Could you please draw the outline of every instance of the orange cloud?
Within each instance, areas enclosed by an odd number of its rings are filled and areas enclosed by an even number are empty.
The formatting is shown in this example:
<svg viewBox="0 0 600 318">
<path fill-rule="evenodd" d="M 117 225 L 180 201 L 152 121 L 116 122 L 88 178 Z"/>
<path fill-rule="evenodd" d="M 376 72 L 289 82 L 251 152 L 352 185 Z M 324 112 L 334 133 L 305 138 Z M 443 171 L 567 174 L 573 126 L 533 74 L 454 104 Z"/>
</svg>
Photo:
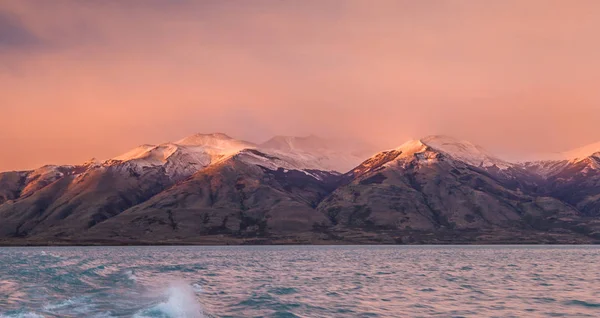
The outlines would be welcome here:
<svg viewBox="0 0 600 318">
<path fill-rule="evenodd" d="M 17 0 L 0 3 L 0 26 L 10 24 L 12 33 L 0 33 L 0 150 L 0 170 L 29 168 L 46 163 L 77 163 L 92 157 L 108 158 L 140 144 L 175 140 L 192 133 L 221 131 L 243 139 L 261 141 L 274 134 L 308 134 L 361 139 L 385 147 L 395 146 L 412 137 L 441 133 L 468 139 L 501 153 L 517 154 L 529 151 L 557 151 L 599 140 L 600 96 L 596 87 L 600 80 L 600 42 L 594 40 L 599 26 L 600 4 L 596 1 L 379 1 L 375 3 L 360 1 L 65 1 L 46 2 Z"/>
</svg>

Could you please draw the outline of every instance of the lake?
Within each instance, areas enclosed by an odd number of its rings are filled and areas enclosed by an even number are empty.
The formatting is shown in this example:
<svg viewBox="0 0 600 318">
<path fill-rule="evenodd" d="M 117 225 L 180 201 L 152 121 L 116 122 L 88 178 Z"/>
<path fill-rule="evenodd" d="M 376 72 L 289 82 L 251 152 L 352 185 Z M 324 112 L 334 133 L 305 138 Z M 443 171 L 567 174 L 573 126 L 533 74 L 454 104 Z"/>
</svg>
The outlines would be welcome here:
<svg viewBox="0 0 600 318">
<path fill-rule="evenodd" d="M 590 246 L 224 246 L 220 247 L 48 247 L 0 248 L 0 317 L 424 317 L 600 317 L 600 247 Z"/>
</svg>

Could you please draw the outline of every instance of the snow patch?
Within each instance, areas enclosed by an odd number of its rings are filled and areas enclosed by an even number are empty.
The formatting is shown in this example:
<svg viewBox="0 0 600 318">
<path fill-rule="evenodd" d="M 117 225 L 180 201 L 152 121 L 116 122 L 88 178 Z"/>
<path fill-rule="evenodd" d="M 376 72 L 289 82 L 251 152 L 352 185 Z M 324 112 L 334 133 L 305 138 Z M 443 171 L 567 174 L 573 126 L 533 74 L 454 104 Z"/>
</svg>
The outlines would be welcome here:
<svg viewBox="0 0 600 318">
<path fill-rule="evenodd" d="M 579 171 L 584 174 L 600 170 L 600 164 L 596 158 L 600 158 L 600 142 L 598 142 L 564 152 L 547 154 L 542 154 L 529 157 L 529 160 L 518 163 L 524 168 L 546 178 L 559 173 L 571 165 L 585 163 L 585 167 Z"/>
<path fill-rule="evenodd" d="M 405 158 L 413 156 L 414 154 L 423 152 L 427 150 L 427 145 L 426 145 L 420 140 L 411 140 L 407 142 L 406 142 L 400 146 L 394 149 L 398 151 L 402 152 L 398 158 Z"/>
<path fill-rule="evenodd" d="M 501 169 L 505 169 L 514 165 L 494 156 L 481 147 L 466 141 L 459 140 L 446 136 L 434 135 L 436 136 L 429 136 L 421 139 L 422 143 L 429 146 L 454 158 L 474 166 L 483 167 L 490 167 L 495 166 Z"/>
<path fill-rule="evenodd" d="M 295 170 L 300 171 L 316 179 L 320 180 L 323 178 L 318 174 L 306 170 L 316 170 L 327 171 L 332 173 L 336 172 L 328 170 L 319 165 L 317 161 L 315 161 L 313 156 L 309 159 L 304 157 L 291 156 L 283 152 L 259 150 L 245 150 L 236 155 L 238 159 L 248 164 L 259 166 L 261 166 L 270 170 L 277 170 L 281 168 L 286 172 L 290 170 Z"/>
<path fill-rule="evenodd" d="M 107 161 L 104 165 L 120 165 L 124 163 L 130 163 L 136 168 L 164 166 L 165 170 L 170 177 L 177 178 L 185 178 L 213 163 L 235 154 L 241 150 L 255 147 L 255 145 L 248 142 L 234 139 L 224 134 L 217 133 L 215 134 L 198 134 L 184 138 L 174 143 L 167 143 L 159 145 L 142 145 L 124 154 Z"/>
<path fill-rule="evenodd" d="M 258 146 L 258 149 L 262 151 L 272 153 L 279 157 L 283 158 L 297 167 L 301 167 L 304 169 L 311 169 L 344 173 L 356 167 L 366 158 L 373 153 L 367 147 L 357 143 L 331 140 L 318 137 L 313 135 L 304 137 L 284 136 L 276 136 Z"/>
</svg>

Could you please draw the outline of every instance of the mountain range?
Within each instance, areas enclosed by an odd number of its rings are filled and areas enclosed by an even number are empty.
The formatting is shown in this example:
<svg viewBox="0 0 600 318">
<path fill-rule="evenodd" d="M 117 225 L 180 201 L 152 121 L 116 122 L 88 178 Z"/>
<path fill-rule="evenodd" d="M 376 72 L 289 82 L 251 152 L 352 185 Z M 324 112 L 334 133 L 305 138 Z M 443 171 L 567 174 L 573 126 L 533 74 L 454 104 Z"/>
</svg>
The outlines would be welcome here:
<svg viewBox="0 0 600 318">
<path fill-rule="evenodd" d="M 33 170 L 0 173 L 0 245 L 127 244 L 420 244 L 474 243 L 487 244 L 514 243 L 600 243 L 600 143 L 528 162 L 512 162 L 501 159 L 472 143 L 445 136 L 431 136 L 406 142 L 394 149 L 378 152 L 367 146 L 310 136 L 306 137 L 278 136 L 260 144 L 234 139 L 222 133 L 193 135 L 175 142 L 156 145 L 142 145 L 122 155 L 104 161 L 92 160 L 79 165 L 50 165 Z"/>
</svg>

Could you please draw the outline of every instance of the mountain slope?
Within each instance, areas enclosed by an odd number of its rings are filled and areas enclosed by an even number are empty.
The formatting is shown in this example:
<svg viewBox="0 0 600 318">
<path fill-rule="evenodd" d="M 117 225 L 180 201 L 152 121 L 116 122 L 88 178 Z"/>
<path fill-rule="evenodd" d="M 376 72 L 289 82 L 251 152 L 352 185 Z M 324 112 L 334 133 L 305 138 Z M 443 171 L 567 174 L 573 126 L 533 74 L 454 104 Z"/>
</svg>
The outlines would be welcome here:
<svg viewBox="0 0 600 318">
<path fill-rule="evenodd" d="M 407 142 L 397 148 L 377 153 L 369 158 L 363 147 L 314 137 L 277 137 L 258 145 L 217 134 L 195 134 L 175 142 L 140 146 L 124 154 L 102 162 L 93 160 L 82 165 L 48 166 L 30 171 L 0 173 L 0 242 L 7 244 L 102 243 L 106 244 L 257 243 L 421 243 L 474 242 L 587 243 L 600 241 L 600 153 L 566 160 L 511 163 L 496 157 L 477 145 L 445 136 L 431 136 Z"/>
<path fill-rule="evenodd" d="M 28 172 L 4 172 L 0 174 L 0 205 L 6 202 L 6 201 L 13 200 L 19 197 L 24 188 L 27 183 Z"/>
<path fill-rule="evenodd" d="M 253 144 L 245 141 L 234 139 L 224 134 L 218 133 L 213 134 L 196 134 L 185 138 L 173 143 L 167 143 L 159 145 L 142 145 L 126 153 L 105 162 L 105 165 L 117 165 L 128 164 L 135 170 L 140 171 L 149 167 L 164 167 L 166 174 L 175 180 L 181 180 L 188 177 L 197 171 L 217 161 L 234 154 L 243 149 L 257 147 Z"/>
<path fill-rule="evenodd" d="M 318 209 L 326 215 L 338 230 L 344 227 L 366 229 L 373 231 L 386 230 L 396 234 L 413 231 L 426 232 L 446 231 L 458 238 L 467 231 L 496 231 L 508 229 L 519 232 L 534 231 L 536 226 L 550 218 L 559 222 L 570 222 L 580 217 L 580 213 L 569 205 L 547 196 L 534 196 L 524 193 L 519 189 L 510 189 L 492 174 L 485 170 L 479 160 L 460 160 L 466 158 L 473 158 L 480 154 L 479 149 L 474 153 L 462 149 L 457 157 L 452 156 L 453 152 L 436 149 L 431 144 L 439 146 L 427 139 L 408 142 L 396 149 L 380 153 L 369 159 L 345 176 L 345 183 L 336 190 L 319 205 Z"/>
<path fill-rule="evenodd" d="M 540 192 L 557 198 L 574 206 L 585 215 L 590 216 L 600 216 L 600 143 L 595 143 L 572 150 L 563 152 L 552 156 L 553 160 L 542 160 L 526 162 L 521 164 L 525 168 L 539 177 Z"/>
<path fill-rule="evenodd" d="M 565 162 L 558 163 L 560 168 L 554 170 L 551 174 L 547 175 L 543 183 L 545 192 L 574 206 L 586 215 L 591 216 L 600 216 L 600 152 L 586 158 Z"/>
<path fill-rule="evenodd" d="M 3 221 L 0 231 L 0 236 L 68 236 L 75 235 L 117 214 L 131 206 L 140 203 L 164 189 L 172 183 L 161 168 L 149 169 L 140 174 L 126 166 L 93 167 L 82 173 L 64 175 L 34 192 L 23 195 L 11 201 L 0 205 L 0 217 Z"/>
<path fill-rule="evenodd" d="M 180 190 L 186 193 L 198 190 L 201 194 L 208 189 L 215 188 L 216 193 L 229 193 L 223 197 L 210 197 L 214 202 L 204 207 L 201 201 L 193 201 L 193 206 L 188 208 L 185 202 L 175 204 L 184 208 L 186 218 L 203 211 L 212 211 L 214 221 L 220 218 L 220 222 L 229 217 L 231 224 L 241 220 L 245 222 L 265 222 L 269 217 L 268 230 L 278 232 L 292 229 L 309 231 L 315 223 L 323 218 L 314 208 L 323 197 L 333 189 L 326 188 L 329 181 L 338 179 L 338 173 L 310 169 L 320 166 L 303 158 L 299 160 L 284 152 L 275 153 L 259 151 L 253 144 L 233 139 L 223 134 L 199 134 L 182 139 L 177 142 L 158 145 L 144 145 L 102 163 L 95 162 L 80 166 L 48 166 L 34 171 L 6 173 L 0 175 L 2 201 L 0 205 L 0 218 L 4 221 L 0 228 L 0 237 L 25 237 L 35 240 L 60 240 L 71 241 L 81 239 L 86 232 L 103 234 L 105 228 L 124 223 L 132 207 L 134 211 L 144 211 L 145 217 L 157 211 L 162 215 L 164 211 L 163 201 L 173 200 L 169 195 Z M 257 206 L 248 209 L 240 207 L 238 195 L 244 195 L 238 188 L 242 179 L 249 180 L 248 188 L 255 192 Z M 230 235 L 244 236 L 242 229 L 235 230 L 228 225 L 219 223 L 218 228 L 227 227 Z M 275 199 L 268 201 L 261 193 L 269 193 Z M 216 230 L 208 226 L 206 233 L 212 233 Z M 267 228 L 261 228 L 261 235 L 266 235 Z M 318 220 L 313 222 L 309 215 L 314 215 Z M 261 185 L 255 189 L 251 188 L 252 184 Z M 95 238 L 99 240 L 105 235 L 100 235 Z M 203 214 L 202 219 L 211 216 Z M 206 223 L 190 222 L 197 225 Z M 257 213 L 263 216 L 251 216 Z"/>
<path fill-rule="evenodd" d="M 471 143 L 467 141 L 458 140 L 448 136 L 438 135 L 432 135 L 419 140 L 425 145 L 432 147 L 438 151 L 470 165 L 477 167 L 482 167 L 486 168 L 494 166 L 503 170 L 514 165 L 510 163 L 494 156 L 480 146 Z"/>
<path fill-rule="evenodd" d="M 86 236 L 91 240 L 99 238 L 119 240 L 139 240 L 151 242 L 165 242 L 183 238 L 194 241 L 201 241 L 203 236 L 224 235 L 236 238 L 253 237 L 265 238 L 290 234 L 299 237 L 306 235 L 310 236 L 314 225 L 326 221 L 325 217 L 314 208 L 319 201 L 332 190 L 330 185 L 335 183 L 339 177 L 334 174 L 321 171 L 310 171 L 290 170 L 282 168 L 270 169 L 284 163 L 270 155 L 251 149 L 247 149 L 196 173 L 191 178 L 168 189 L 148 200 L 93 228 Z"/>
<path fill-rule="evenodd" d="M 7 173 L 0 175 L 0 180 L 4 184 L 0 190 L 2 201 L 0 205 L 0 218 L 3 222 L 0 228 L 0 236 L 13 237 L 60 237 L 65 239 L 74 237 L 100 223 L 117 215 L 127 209 L 143 202 L 176 183 L 187 178 L 199 170 L 240 150 L 253 145 L 249 143 L 235 140 L 223 134 L 198 134 L 179 141 L 181 145 L 172 143 L 140 146 L 125 154 L 101 163 L 91 162 L 78 166 L 48 166 L 32 171 Z"/>
</svg>

